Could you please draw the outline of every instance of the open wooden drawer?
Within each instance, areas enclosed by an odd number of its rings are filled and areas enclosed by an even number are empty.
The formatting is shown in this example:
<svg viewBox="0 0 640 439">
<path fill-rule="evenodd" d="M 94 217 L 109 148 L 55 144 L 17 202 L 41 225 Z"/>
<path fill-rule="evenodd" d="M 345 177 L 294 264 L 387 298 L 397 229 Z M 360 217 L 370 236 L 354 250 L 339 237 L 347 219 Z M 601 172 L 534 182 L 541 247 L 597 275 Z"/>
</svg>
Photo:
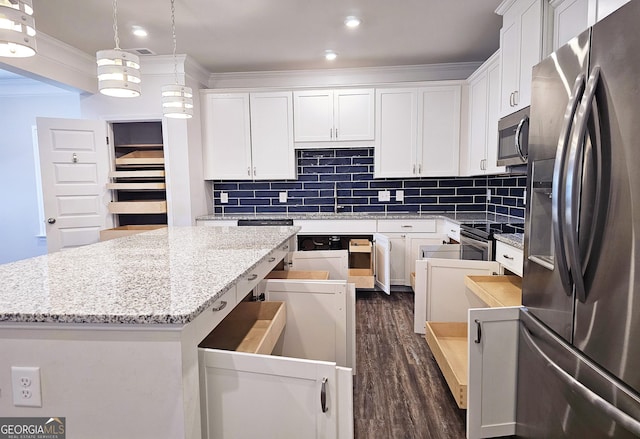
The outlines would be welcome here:
<svg viewBox="0 0 640 439">
<path fill-rule="evenodd" d="M 374 276 L 373 257 L 373 245 L 371 241 L 367 239 L 351 239 L 349 242 L 349 274 L 348 278 L 349 282 L 354 283 L 357 288 L 374 288 L 375 284 Z"/>
<path fill-rule="evenodd" d="M 271 354 L 285 326 L 286 320 L 286 308 L 284 302 L 242 302 L 237 305 L 200 344 L 198 347 L 228 350 L 260 354 Z"/>
<path fill-rule="evenodd" d="M 348 338 L 346 331 L 347 296 L 355 295 L 355 290 L 344 281 L 308 281 L 289 279 L 274 279 L 261 282 L 259 288 L 264 290 L 267 302 L 242 302 L 200 343 L 199 350 L 201 405 L 205 437 L 214 438 L 296 437 L 315 438 L 334 437 L 353 438 L 353 385 L 351 368 L 338 366 L 347 362 Z M 239 414 L 251 414 L 249 420 Z M 274 355 L 260 354 L 272 350 Z"/>
<path fill-rule="evenodd" d="M 427 321 L 425 337 L 428 344 L 460 409 L 467 409 L 468 360 L 468 327 L 466 322 L 431 322 Z"/>
</svg>

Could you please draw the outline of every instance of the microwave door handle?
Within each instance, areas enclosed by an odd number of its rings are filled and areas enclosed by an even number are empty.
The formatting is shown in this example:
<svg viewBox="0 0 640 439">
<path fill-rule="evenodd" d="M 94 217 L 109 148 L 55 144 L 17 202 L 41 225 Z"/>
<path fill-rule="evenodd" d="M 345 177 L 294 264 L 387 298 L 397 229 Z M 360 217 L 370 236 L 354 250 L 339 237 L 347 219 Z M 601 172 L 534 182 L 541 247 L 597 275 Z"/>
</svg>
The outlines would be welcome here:
<svg viewBox="0 0 640 439">
<path fill-rule="evenodd" d="M 572 91 L 565 113 L 562 127 L 558 142 L 554 166 L 552 192 L 552 224 L 555 246 L 555 260 L 563 287 L 565 292 L 568 296 L 572 296 L 572 286 L 568 263 L 566 257 L 563 229 L 561 226 L 564 222 L 564 199 L 565 171 L 568 148 L 573 121 L 585 87 L 585 76 L 582 72 L 576 79 Z"/>
<path fill-rule="evenodd" d="M 521 141 L 522 133 L 522 129 L 524 125 L 529 123 L 529 117 L 525 115 L 520 121 L 516 129 L 515 136 L 515 147 L 518 154 L 522 161 L 524 162 L 527 160 L 527 156 L 523 154 Z"/>
<path fill-rule="evenodd" d="M 567 229 L 566 236 L 569 261 L 572 268 L 572 277 L 576 290 L 576 296 L 583 304 L 586 300 L 586 289 L 584 283 L 583 266 L 578 239 L 578 225 L 580 190 L 580 172 L 577 171 L 582 167 L 588 116 L 592 113 L 596 87 L 600 76 L 600 67 L 595 67 L 588 81 L 582 102 L 578 111 L 576 121 L 576 128 L 573 134 L 567 167 L 568 167 L 567 178 L 569 184 L 565 186 L 566 207 L 566 225 Z M 597 186 L 601 183 L 601 175 L 597 175 Z M 596 173 L 602 174 L 601 170 Z"/>
</svg>

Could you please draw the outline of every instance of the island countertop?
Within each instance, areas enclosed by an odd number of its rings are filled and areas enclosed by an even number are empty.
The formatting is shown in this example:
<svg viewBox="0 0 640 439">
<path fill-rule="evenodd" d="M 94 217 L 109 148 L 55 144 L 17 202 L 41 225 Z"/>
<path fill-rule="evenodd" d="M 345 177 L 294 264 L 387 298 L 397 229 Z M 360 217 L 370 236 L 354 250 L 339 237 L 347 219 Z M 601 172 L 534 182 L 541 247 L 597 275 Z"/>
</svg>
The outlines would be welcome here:
<svg viewBox="0 0 640 439">
<path fill-rule="evenodd" d="M 192 320 L 235 284 L 241 278 L 297 232 L 299 227 L 171 227 L 6 264 L 0 266 L 0 322 L 97 323 L 128 324 L 186 324 Z"/>
</svg>

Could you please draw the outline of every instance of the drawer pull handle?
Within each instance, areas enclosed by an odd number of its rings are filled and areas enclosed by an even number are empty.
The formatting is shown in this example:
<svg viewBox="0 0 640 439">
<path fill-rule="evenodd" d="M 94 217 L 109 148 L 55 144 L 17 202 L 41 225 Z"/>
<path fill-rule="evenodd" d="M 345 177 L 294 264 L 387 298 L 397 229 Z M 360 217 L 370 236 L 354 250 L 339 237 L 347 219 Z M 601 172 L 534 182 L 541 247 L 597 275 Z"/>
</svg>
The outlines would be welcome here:
<svg viewBox="0 0 640 439">
<path fill-rule="evenodd" d="M 284 246 L 283 249 L 284 251 L 285 249 L 285 251 L 289 249 L 289 245 L 288 244 Z"/>
<path fill-rule="evenodd" d="M 272 258 L 269 258 L 268 262 L 273 262 L 277 259 L 274 257 L 270 257 Z"/>
<path fill-rule="evenodd" d="M 456 233 L 458 232 L 454 229 L 450 229 L 450 232 L 455 233 Z"/>
<path fill-rule="evenodd" d="M 503 257 L 508 260 L 514 260 L 514 257 L 512 257 L 507 254 L 503 254 Z"/>
<path fill-rule="evenodd" d="M 410 225 L 401 225 L 401 228 L 411 228 L 414 226 Z"/>
<path fill-rule="evenodd" d="M 221 304 L 216 307 L 213 307 L 212 310 L 213 312 L 217 312 L 223 310 L 227 305 L 227 301 L 222 301 L 219 303 Z"/>
<path fill-rule="evenodd" d="M 252 281 L 258 278 L 257 274 L 253 274 L 249 276 L 247 280 L 250 281 Z"/>
<path fill-rule="evenodd" d="M 327 377 L 323 377 L 322 381 L 320 397 L 321 407 L 322 412 L 325 413 L 329 410 L 328 409 L 326 398 L 326 384 L 328 380 L 328 378 Z"/>
<path fill-rule="evenodd" d="M 481 324 L 479 320 L 477 319 L 475 319 L 476 329 L 476 337 L 474 341 L 474 343 L 478 344 L 481 342 L 482 334 Z"/>
</svg>

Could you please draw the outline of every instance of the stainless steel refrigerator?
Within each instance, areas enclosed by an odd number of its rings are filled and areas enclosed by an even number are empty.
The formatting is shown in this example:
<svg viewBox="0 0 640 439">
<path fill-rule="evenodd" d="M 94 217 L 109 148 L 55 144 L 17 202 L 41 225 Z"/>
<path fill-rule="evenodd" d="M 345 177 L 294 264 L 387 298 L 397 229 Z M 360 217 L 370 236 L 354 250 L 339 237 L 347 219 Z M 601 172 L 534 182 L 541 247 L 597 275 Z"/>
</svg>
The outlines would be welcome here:
<svg viewBox="0 0 640 439">
<path fill-rule="evenodd" d="M 516 431 L 518 438 L 623 438 L 640 436 L 640 0 L 632 1 L 559 49 L 534 68 L 530 117 L 528 179 L 522 312 L 519 338 Z"/>
</svg>

